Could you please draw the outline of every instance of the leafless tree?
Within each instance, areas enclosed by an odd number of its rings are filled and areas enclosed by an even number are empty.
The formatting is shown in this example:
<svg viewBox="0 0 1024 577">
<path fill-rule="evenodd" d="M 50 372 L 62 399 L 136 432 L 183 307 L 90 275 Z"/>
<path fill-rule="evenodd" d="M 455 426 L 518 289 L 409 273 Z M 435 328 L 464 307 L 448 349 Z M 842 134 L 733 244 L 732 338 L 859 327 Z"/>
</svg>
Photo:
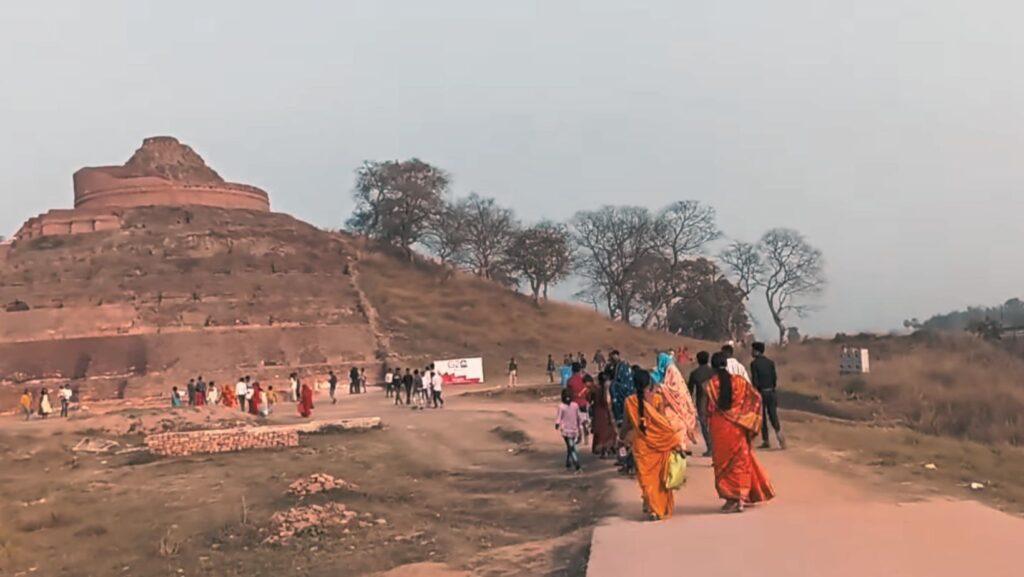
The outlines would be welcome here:
<svg viewBox="0 0 1024 577">
<path fill-rule="evenodd" d="M 779 332 L 779 343 L 784 344 L 786 333 L 785 319 L 789 313 L 794 313 L 798 316 L 804 316 L 809 309 L 806 305 L 798 303 L 800 299 L 818 294 L 822 291 L 826 283 L 824 272 L 824 259 L 820 250 L 810 245 L 800 232 L 790 229 L 779 228 L 768 231 L 761 239 L 759 249 L 764 267 L 757 284 L 764 289 L 767 305 Z"/>
<path fill-rule="evenodd" d="M 539 303 L 542 297 L 547 300 L 549 286 L 562 280 L 569 274 L 572 254 L 567 231 L 565 225 L 548 222 L 542 222 L 517 233 L 509 252 L 512 266 L 517 273 L 527 280 L 535 303 Z"/>
<path fill-rule="evenodd" d="M 682 288 L 686 283 L 685 275 L 687 262 L 702 253 L 706 245 L 720 237 L 721 233 L 717 226 L 714 208 L 693 200 L 673 202 L 656 214 L 652 239 L 655 247 L 655 253 L 642 261 L 638 277 L 641 284 L 639 292 L 639 311 L 641 315 L 641 325 L 647 328 L 657 327 L 665 328 L 670 307 L 680 298 Z"/>
<path fill-rule="evenodd" d="M 629 324 L 634 311 L 638 288 L 636 275 L 643 260 L 655 252 L 655 220 L 647 208 L 631 206 L 605 206 L 597 210 L 577 212 L 572 222 L 574 242 L 580 249 L 580 273 L 589 283 L 592 294 L 600 294 L 605 300 L 610 317 Z"/>
<path fill-rule="evenodd" d="M 460 209 L 460 205 L 449 203 L 444 203 L 440 210 L 430 218 L 428 228 L 422 242 L 431 253 L 438 257 L 442 264 L 450 266 L 461 260 L 466 247 L 466 235 L 463 227 L 467 217 Z"/>
<path fill-rule="evenodd" d="M 726 265 L 733 275 L 736 286 L 742 291 L 744 299 L 748 300 L 753 291 L 757 288 L 760 279 L 764 270 L 764 264 L 758 247 L 751 243 L 737 241 L 732 243 L 720 254 L 719 258 Z"/>
<path fill-rule="evenodd" d="M 354 197 L 357 206 L 347 224 L 351 229 L 401 248 L 412 258 L 412 245 L 423 239 L 430 219 L 440 211 L 451 179 L 446 172 L 418 159 L 414 158 L 406 161 L 367 161 L 357 170 Z"/>
<path fill-rule="evenodd" d="M 499 206 L 493 198 L 483 197 L 473 193 L 457 202 L 457 209 L 461 217 L 465 219 L 461 226 L 465 239 L 465 245 L 460 257 L 462 263 L 479 276 L 490 279 L 508 278 L 508 252 L 519 226 L 511 209 Z"/>
</svg>

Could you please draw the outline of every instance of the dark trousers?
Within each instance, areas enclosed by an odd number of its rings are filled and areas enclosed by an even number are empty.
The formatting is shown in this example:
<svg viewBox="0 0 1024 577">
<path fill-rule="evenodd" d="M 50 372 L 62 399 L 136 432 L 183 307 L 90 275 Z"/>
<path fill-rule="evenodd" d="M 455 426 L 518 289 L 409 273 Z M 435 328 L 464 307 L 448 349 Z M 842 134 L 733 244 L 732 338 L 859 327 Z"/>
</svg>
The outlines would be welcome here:
<svg viewBox="0 0 1024 577">
<path fill-rule="evenodd" d="M 243 395 L 237 395 L 238 403 L 239 407 L 242 412 L 246 412 L 246 395 L 242 394 Z"/>
<path fill-rule="evenodd" d="M 433 390 L 432 392 L 433 408 L 437 408 L 444 405 L 444 401 L 443 400 L 441 391 Z"/>
<path fill-rule="evenodd" d="M 762 439 L 764 443 L 768 443 L 768 425 L 770 421 L 772 427 L 776 433 L 782 431 L 777 412 L 777 393 L 775 389 L 767 389 L 760 391 L 762 399 Z"/>
<path fill-rule="evenodd" d="M 408 384 L 410 385 L 405 385 L 406 401 L 406 405 L 411 404 L 412 394 L 412 384 Z"/>
<path fill-rule="evenodd" d="M 394 405 L 398 405 L 403 403 L 402 398 L 402 394 L 401 383 L 394 385 Z"/>
<path fill-rule="evenodd" d="M 68 413 L 69 403 L 67 399 L 62 398 L 60 401 L 61 405 L 61 409 L 60 416 L 63 417 L 68 417 Z"/>
<path fill-rule="evenodd" d="M 709 429 L 707 411 L 707 405 L 705 400 L 701 399 L 701 402 L 697 403 L 697 415 L 698 421 L 704 441 L 708 451 L 712 451 L 712 441 Z"/>
</svg>

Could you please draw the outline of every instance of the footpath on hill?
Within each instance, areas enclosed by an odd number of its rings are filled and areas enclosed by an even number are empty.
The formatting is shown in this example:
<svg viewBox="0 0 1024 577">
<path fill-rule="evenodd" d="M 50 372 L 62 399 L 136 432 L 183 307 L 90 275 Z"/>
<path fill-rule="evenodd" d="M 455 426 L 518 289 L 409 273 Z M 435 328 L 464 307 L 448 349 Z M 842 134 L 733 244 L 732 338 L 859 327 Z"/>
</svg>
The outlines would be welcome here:
<svg viewBox="0 0 1024 577">
<path fill-rule="evenodd" d="M 613 494 L 620 515 L 607 519 L 594 533 L 587 577 L 615 577 L 692 574 L 707 577 L 744 575 L 858 577 L 883 576 L 960 577 L 967 575 L 991 577 L 1021 575 L 1018 556 L 1024 548 L 1024 520 L 976 502 L 943 498 L 906 499 L 861 480 L 852 480 L 801 462 L 798 452 L 762 451 L 757 454 L 769 472 L 779 496 L 769 504 L 753 507 L 738 515 L 721 515 L 710 459 L 692 458 L 687 486 L 677 495 L 676 517 L 661 523 L 641 522 L 638 489 L 633 480 L 615 479 Z"/>
</svg>

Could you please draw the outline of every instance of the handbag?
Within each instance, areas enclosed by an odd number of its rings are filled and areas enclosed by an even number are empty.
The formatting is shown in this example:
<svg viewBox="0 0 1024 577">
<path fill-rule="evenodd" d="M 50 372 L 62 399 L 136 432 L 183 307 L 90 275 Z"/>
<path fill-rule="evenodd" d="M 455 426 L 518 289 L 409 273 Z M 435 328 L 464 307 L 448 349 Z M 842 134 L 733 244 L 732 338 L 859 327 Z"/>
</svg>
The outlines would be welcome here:
<svg viewBox="0 0 1024 577">
<path fill-rule="evenodd" d="M 684 486 L 686 482 L 686 477 L 687 461 L 684 455 L 678 452 L 673 451 L 666 466 L 664 478 L 664 485 L 667 490 L 673 491 L 678 490 Z"/>
</svg>

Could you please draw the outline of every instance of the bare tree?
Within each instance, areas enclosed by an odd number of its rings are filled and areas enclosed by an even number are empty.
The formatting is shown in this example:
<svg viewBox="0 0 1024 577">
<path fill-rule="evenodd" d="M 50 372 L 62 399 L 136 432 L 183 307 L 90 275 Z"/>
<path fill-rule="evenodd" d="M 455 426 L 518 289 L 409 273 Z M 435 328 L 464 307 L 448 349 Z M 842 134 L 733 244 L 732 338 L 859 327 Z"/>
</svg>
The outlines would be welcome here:
<svg viewBox="0 0 1024 577">
<path fill-rule="evenodd" d="M 736 285 L 742 292 L 744 300 L 748 300 L 752 292 L 756 289 L 764 271 L 764 264 L 758 247 L 753 244 L 739 241 L 731 244 L 721 253 L 719 257 L 733 274 Z"/>
<path fill-rule="evenodd" d="M 630 324 L 636 302 L 638 287 L 636 275 L 643 260 L 656 250 L 654 235 L 655 229 L 655 220 L 646 208 L 631 206 L 605 206 L 597 210 L 577 212 L 572 222 L 574 242 L 581 250 L 580 274 L 588 281 L 591 294 L 601 295 L 606 303 L 610 317 Z"/>
<path fill-rule="evenodd" d="M 517 233 L 509 251 L 512 266 L 516 272 L 526 279 L 529 285 L 534 301 L 538 304 L 542 296 L 545 301 L 548 297 L 548 286 L 564 279 L 569 274 L 572 254 L 568 238 L 568 232 L 564 225 L 548 222 L 542 222 Z"/>
<path fill-rule="evenodd" d="M 353 195 L 357 205 L 347 224 L 350 229 L 381 240 L 403 249 L 412 258 L 412 245 L 423 239 L 430 219 L 440 211 L 450 180 L 446 172 L 418 159 L 414 158 L 406 161 L 365 162 L 357 171 L 356 183 Z"/>
<path fill-rule="evenodd" d="M 422 242 L 431 253 L 438 257 L 443 265 L 452 265 L 460 261 L 463 257 L 467 241 L 465 231 L 463 227 L 467 219 L 465 213 L 460 210 L 460 206 L 452 203 L 445 203 L 439 211 L 430 218 L 428 228 Z"/>
<path fill-rule="evenodd" d="M 717 228 L 715 208 L 693 200 L 686 200 L 672 203 L 660 211 L 657 215 L 655 231 L 658 250 L 666 257 L 673 266 L 701 252 L 707 244 L 721 237 L 721 231 Z"/>
<path fill-rule="evenodd" d="M 791 229 L 777 228 L 769 231 L 761 238 L 759 249 L 763 264 L 758 285 L 764 289 L 767 305 L 779 332 L 779 344 L 785 343 L 786 329 L 785 319 L 789 313 L 794 313 L 798 316 L 804 316 L 808 310 L 808 306 L 797 303 L 799 299 L 820 294 L 826 283 L 824 272 L 824 259 L 820 250 L 810 245 L 800 232 Z"/>
<path fill-rule="evenodd" d="M 511 209 L 499 206 L 493 198 L 483 197 L 473 193 L 457 202 L 457 209 L 461 217 L 465 219 L 461 226 L 465 239 L 465 245 L 460 257 L 461 262 L 479 276 L 490 279 L 508 278 L 508 252 L 518 228 L 518 224 Z"/>
<path fill-rule="evenodd" d="M 693 200 L 672 202 L 656 214 L 652 239 L 657 253 L 644 259 L 637 277 L 641 284 L 639 291 L 639 307 L 642 319 L 640 324 L 646 328 L 656 326 L 665 328 L 670 307 L 680 298 L 682 287 L 687 283 L 684 277 L 686 262 L 703 252 L 706 245 L 720 237 L 721 233 L 716 224 L 716 214 L 714 208 Z"/>
</svg>

